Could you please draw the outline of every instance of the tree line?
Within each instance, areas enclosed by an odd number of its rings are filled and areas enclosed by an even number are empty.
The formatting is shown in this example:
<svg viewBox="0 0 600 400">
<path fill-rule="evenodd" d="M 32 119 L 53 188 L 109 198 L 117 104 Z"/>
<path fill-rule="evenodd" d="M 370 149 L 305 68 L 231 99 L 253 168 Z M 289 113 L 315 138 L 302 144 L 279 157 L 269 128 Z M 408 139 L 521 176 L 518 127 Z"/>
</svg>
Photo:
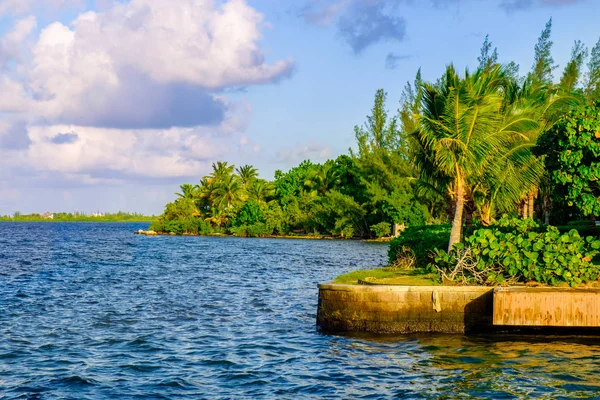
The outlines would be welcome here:
<svg viewBox="0 0 600 400">
<path fill-rule="evenodd" d="M 390 114 L 387 109 L 387 93 L 382 89 L 377 91 L 372 109 L 363 125 L 355 127 L 356 147 L 347 154 L 321 164 L 306 161 L 286 172 L 276 171 L 273 181 L 261 179 L 253 166 L 236 167 L 225 162 L 214 162 L 212 172 L 195 184 L 184 184 L 174 201 L 166 205 L 164 212 L 151 228 L 161 232 L 190 233 L 231 233 L 244 236 L 284 235 L 297 233 L 333 235 L 343 237 L 374 237 L 390 235 L 392 224 L 413 226 L 447 222 L 452 224 L 449 249 L 462 240 L 464 228 L 477 222 L 485 226 L 505 214 L 556 224 L 600 213 L 599 156 L 592 148 L 597 144 L 600 133 L 594 135 L 591 120 L 598 121 L 600 90 L 600 39 L 590 51 L 580 40 L 574 42 L 570 58 L 557 81 L 554 76 L 557 68 L 552 57 L 551 18 L 543 30 L 534 49 L 534 64 L 523 76 L 517 63 L 499 64 L 497 50 L 486 35 L 475 70 L 458 71 L 451 63 L 440 78 L 432 82 L 423 81 L 420 69 L 412 82 L 406 82 L 397 113 Z M 582 128 L 593 133 L 584 148 L 569 150 L 565 130 L 581 132 Z M 564 118 L 580 119 L 580 126 Z M 579 204 L 584 197 L 587 205 Z"/>
</svg>

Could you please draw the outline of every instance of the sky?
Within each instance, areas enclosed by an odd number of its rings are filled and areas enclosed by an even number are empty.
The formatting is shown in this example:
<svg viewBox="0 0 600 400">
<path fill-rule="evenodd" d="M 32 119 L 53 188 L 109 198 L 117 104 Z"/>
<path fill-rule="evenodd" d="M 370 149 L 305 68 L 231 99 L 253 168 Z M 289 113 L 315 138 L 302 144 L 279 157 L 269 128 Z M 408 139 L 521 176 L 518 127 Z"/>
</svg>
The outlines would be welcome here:
<svg viewBox="0 0 600 400">
<path fill-rule="evenodd" d="M 287 170 L 307 158 L 318 163 L 345 153 L 354 145 L 353 126 L 364 124 L 377 88 L 386 89 L 390 114 L 397 111 L 403 87 L 421 67 L 424 80 L 435 81 L 450 62 L 461 69 L 475 66 L 486 33 L 498 51 L 500 62 L 516 61 L 524 75 L 533 65 L 533 48 L 546 22 L 552 17 L 553 56 L 556 64 L 555 79 L 559 78 L 575 40 L 582 40 L 590 49 L 600 38 L 600 0 L 109 0 L 0 0 L 0 214 L 54 211 L 105 212 L 125 211 L 159 215 L 182 183 L 196 183 L 211 171 L 211 164 L 218 160 L 238 165 L 253 164 L 263 178 L 272 179 L 275 170 Z"/>
</svg>

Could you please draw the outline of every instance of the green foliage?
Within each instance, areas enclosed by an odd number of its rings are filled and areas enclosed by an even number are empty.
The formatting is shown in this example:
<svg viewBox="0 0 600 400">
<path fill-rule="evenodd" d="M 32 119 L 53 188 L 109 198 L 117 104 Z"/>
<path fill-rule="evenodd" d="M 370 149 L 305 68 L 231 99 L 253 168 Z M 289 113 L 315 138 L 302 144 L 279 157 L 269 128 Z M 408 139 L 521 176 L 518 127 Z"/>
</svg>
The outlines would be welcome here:
<svg viewBox="0 0 600 400">
<path fill-rule="evenodd" d="M 581 72 L 583 65 L 588 53 L 587 49 L 580 40 L 576 40 L 573 47 L 570 60 L 567 64 L 565 68 L 559 84 L 560 88 L 565 91 L 570 92 L 576 89 L 581 76 Z"/>
<path fill-rule="evenodd" d="M 562 118 L 550 129 L 545 132 L 538 142 L 538 151 L 545 155 L 545 165 L 553 181 L 559 188 L 564 186 L 565 199 L 569 204 L 577 207 L 583 215 L 600 215 L 600 101 L 592 104 L 577 107 Z"/>
<path fill-rule="evenodd" d="M 599 40 L 592 49 L 588 63 L 588 77 L 585 91 L 588 98 L 593 99 L 600 99 L 600 40 Z"/>
<path fill-rule="evenodd" d="M 553 79 L 552 71 L 556 68 L 551 53 L 553 43 L 550 38 L 552 27 L 552 18 L 550 18 L 541 34 L 535 47 L 534 63 L 532 69 L 531 76 L 533 81 L 544 83 L 551 83 Z"/>
<path fill-rule="evenodd" d="M 493 66 L 497 64 L 498 56 L 498 52 L 496 47 L 491 52 L 492 44 L 489 40 L 489 35 L 485 35 L 485 39 L 480 52 L 480 56 L 476 59 L 479 63 L 479 69 L 483 70 L 487 69 L 491 69 Z"/>
<path fill-rule="evenodd" d="M 242 206 L 233 222 L 232 227 L 238 227 L 244 225 L 252 225 L 258 223 L 265 223 L 262 213 L 260 205 L 257 201 L 253 200 L 248 201 Z"/>
<path fill-rule="evenodd" d="M 375 235 L 376 237 L 380 237 L 389 236 L 391 232 L 391 224 L 387 222 L 384 221 L 379 223 L 372 226 L 371 225 L 371 230 Z"/>
<path fill-rule="evenodd" d="M 600 242 L 592 237 L 582 238 L 575 229 L 561 235 L 556 227 L 549 226 L 545 228 L 531 221 L 526 222 L 516 219 L 501 219 L 498 223 L 486 228 L 477 229 L 449 254 L 442 250 L 436 251 L 435 261 L 439 268 L 446 271 L 455 267 L 461 250 L 469 247 L 476 263 L 476 269 L 482 271 L 487 268 L 494 270 L 485 280 L 489 283 L 500 283 L 507 279 L 517 281 L 533 281 L 553 285 L 564 283 L 574 286 L 596 280 L 600 275 L 600 266 L 591 261 L 599 254 Z"/>
<path fill-rule="evenodd" d="M 270 235 L 272 234 L 272 230 L 269 229 L 265 223 L 261 222 L 257 222 L 249 225 L 243 225 L 231 228 L 231 232 L 237 236 L 248 237 L 260 237 Z"/>
<path fill-rule="evenodd" d="M 410 227 L 404 230 L 398 238 L 394 238 L 390 243 L 388 254 L 389 263 L 393 265 L 402 254 L 406 248 L 410 249 L 414 254 L 418 267 L 424 268 L 429 266 L 433 259 L 435 249 L 444 249 L 447 247 L 451 229 L 450 225 L 424 225 L 420 226 Z"/>
</svg>

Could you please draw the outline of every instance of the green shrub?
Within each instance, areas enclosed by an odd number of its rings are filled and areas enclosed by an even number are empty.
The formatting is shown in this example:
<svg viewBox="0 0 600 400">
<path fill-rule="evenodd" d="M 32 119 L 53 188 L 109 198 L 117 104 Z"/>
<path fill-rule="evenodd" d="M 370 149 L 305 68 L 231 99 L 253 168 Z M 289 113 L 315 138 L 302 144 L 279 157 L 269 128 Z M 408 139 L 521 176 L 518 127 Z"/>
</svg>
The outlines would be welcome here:
<svg viewBox="0 0 600 400">
<path fill-rule="evenodd" d="M 178 235 L 181 235 L 184 231 L 184 224 L 178 219 L 172 219 L 174 220 L 167 221 L 165 222 L 164 227 L 164 231 L 170 233 L 174 233 Z"/>
<path fill-rule="evenodd" d="M 165 230 L 164 222 L 162 218 L 155 219 L 157 220 L 152 221 L 148 229 L 157 232 L 164 232 Z"/>
<path fill-rule="evenodd" d="M 518 281 L 533 281 L 553 285 L 564 283 L 574 286 L 583 283 L 597 280 L 600 275 L 600 265 L 596 265 L 591 261 L 599 254 L 600 241 L 590 237 L 583 239 L 575 229 L 563 234 L 554 226 L 541 227 L 532 221 L 526 222 L 520 220 L 504 218 L 488 228 L 477 229 L 449 254 L 442 250 L 438 250 L 435 260 L 439 268 L 443 270 L 454 269 L 458 260 L 457 256 L 463 250 L 469 248 L 478 271 L 495 270 L 486 278 L 489 283 L 500 283 L 507 279 Z"/>
<path fill-rule="evenodd" d="M 262 213 L 260 205 L 256 200 L 250 200 L 244 203 L 235 219 L 233 221 L 233 227 L 249 226 L 254 224 L 258 222 L 265 222 Z"/>
<path fill-rule="evenodd" d="M 261 222 L 259 222 L 249 225 L 243 225 L 236 227 L 232 227 L 231 230 L 232 233 L 238 236 L 245 237 L 260 237 L 270 235 L 273 231 L 268 228 L 266 224 Z"/>
<path fill-rule="evenodd" d="M 371 231 L 376 235 L 374 236 L 380 237 L 389 236 L 391 232 L 391 224 L 386 222 L 381 222 L 372 226 L 371 227 Z"/>
<path fill-rule="evenodd" d="M 404 247 L 412 250 L 416 259 L 417 267 L 427 267 L 433 260 L 434 249 L 446 249 L 449 242 L 451 225 L 422 225 L 424 226 L 409 227 L 403 231 L 400 237 L 392 239 L 388 252 L 389 263 L 392 264 L 396 263 L 398 256 L 404 254 Z"/>
</svg>

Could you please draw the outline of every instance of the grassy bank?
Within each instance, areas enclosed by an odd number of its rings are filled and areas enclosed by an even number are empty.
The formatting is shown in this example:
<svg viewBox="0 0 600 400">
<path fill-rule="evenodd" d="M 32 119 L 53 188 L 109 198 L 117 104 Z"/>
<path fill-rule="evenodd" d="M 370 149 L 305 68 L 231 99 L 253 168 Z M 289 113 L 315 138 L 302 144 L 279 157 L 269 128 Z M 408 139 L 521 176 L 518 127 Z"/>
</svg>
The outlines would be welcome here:
<svg viewBox="0 0 600 400">
<path fill-rule="evenodd" d="M 423 286 L 440 285 L 441 283 L 435 274 L 427 274 L 423 269 L 406 270 L 390 267 L 385 267 L 374 269 L 353 271 L 339 276 L 334 279 L 333 283 L 342 284 L 379 284 L 402 285 Z"/>
</svg>

